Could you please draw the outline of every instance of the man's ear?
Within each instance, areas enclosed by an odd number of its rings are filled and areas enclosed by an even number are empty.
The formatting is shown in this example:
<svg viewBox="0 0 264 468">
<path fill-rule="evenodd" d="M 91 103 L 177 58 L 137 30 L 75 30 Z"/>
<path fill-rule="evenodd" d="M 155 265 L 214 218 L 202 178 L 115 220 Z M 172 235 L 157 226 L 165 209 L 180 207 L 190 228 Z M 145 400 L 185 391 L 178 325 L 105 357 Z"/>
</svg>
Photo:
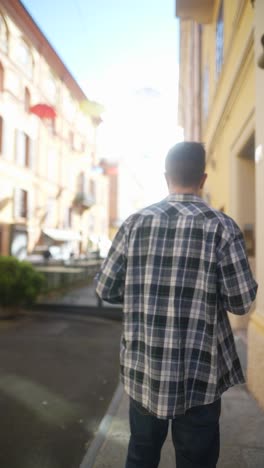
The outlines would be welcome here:
<svg viewBox="0 0 264 468">
<path fill-rule="evenodd" d="M 201 189 L 203 188 L 205 183 L 208 176 L 208 174 L 206 173 L 204 173 L 201 180 L 200 185 L 200 189 Z"/>
</svg>

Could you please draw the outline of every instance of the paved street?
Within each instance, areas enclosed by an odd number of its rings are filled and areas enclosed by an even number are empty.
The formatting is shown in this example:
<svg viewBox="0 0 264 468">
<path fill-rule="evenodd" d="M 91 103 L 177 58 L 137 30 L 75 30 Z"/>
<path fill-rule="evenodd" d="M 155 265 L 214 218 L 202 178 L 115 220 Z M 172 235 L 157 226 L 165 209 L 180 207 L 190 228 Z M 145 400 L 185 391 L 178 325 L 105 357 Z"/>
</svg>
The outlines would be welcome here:
<svg viewBox="0 0 264 468">
<path fill-rule="evenodd" d="M 42 315 L 30 316 L 14 321 L 0 321 L 0 409 L 1 419 L 0 450 L 0 468 L 78 468 L 89 444 L 86 443 L 92 440 L 100 422 L 106 411 L 117 385 L 119 369 L 118 360 L 121 323 L 102 319 L 86 318 L 53 317 Z"/>
<path fill-rule="evenodd" d="M 114 407 L 109 411 L 109 406 L 118 384 L 119 364 L 119 341 L 121 330 L 121 322 L 89 317 L 78 317 L 73 314 L 61 315 L 52 314 L 52 304 L 59 304 L 86 307 L 94 305 L 94 290 L 88 287 L 70 291 L 62 297 L 49 301 L 51 309 L 48 314 L 33 314 L 16 321 L 0 321 L 0 409 L 1 415 L 0 468 L 80 468 L 123 468 L 125 459 L 129 435 L 128 420 L 128 399 L 120 386 Z M 248 392 L 245 386 L 238 386 L 225 393 L 223 400 L 221 423 L 221 453 L 218 468 L 264 468 L 264 412 Z M 171 441 L 169 436 L 162 452 L 160 468 L 175 468 L 175 459 Z M 239 331 L 236 335 L 236 344 L 245 373 L 247 365 L 246 352 L 247 341 L 245 332 Z M 105 308 L 104 317 L 110 312 L 110 308 Z"/>
<path fill-rule="evenodd" d="M 220 457 L 216 468 L 264 468 L 264 439 L 263 435 L 264 423 L 264 413 L 246 390 L 246 386 L 237 386 L 225 392 L 222 402 L 221 427 L 221 444 Z M 128 397 L 124 394 L 120 404 L 118 410 L 112 419 L 112 423 L 109 429 L 105 440 L 97 454 L 94 464 L 90 464 L 89 451 L 80 468 L 120 468 L 124 468 L 129 437 L 128 414 Z M 159 468 L 175 468 L 175 456 L 170 432 L 162 450 L 162 454 Z"/>
<path fill-rule="evenodd" d="M 264 439 L 263 435 L 264 425 L 264 410 L 261 408 L 248 391 L 246 385 L 240 385 L 232 388 L 225 392 L 222 399 L 222 407 L 220 427 L 221 429 L 221 445 L 220 456 L 217 468 L 264 468 Z M 128 399 L 127 395 L 123 393 L 117 410 L 111 418 L 111 422 L 105 435 L 104 440 L 96 454 L 93 454 L 92 445 L 88 450 L 80 468 L 123 468 L 125 464 L 127 448 L 129 439 L 128 410 Z M 163 448 L 159 468 L 175 468 L 175 456 L 170 432 Z M 246 365 L 246 345 L 244 333 L 238 332 L 235 337 L 237 347 L 244 369 Z"/>
</svg>

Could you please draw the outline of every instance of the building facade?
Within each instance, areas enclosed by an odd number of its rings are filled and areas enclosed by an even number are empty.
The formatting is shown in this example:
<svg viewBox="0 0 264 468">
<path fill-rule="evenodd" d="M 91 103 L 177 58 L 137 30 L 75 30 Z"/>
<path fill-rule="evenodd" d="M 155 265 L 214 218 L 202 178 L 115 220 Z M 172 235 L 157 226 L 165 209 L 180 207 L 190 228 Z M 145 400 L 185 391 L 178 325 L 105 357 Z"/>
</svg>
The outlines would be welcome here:
<svg viewBox="0 0 264 468">
<path fill-rule="evenodd" d="M 0 5 L 0 254 L 11 254 L 21 258 L 33 250 L 36 245 L 43 243 L 58 243 L 76 253 L 86 252 L 92 235 L 108 234 L 108 185 L 107 176 L 93 169 L 96 158 L 95 135 L 98 118 L 83 111 L 83 105 L 88 99 L 22 4 L 17 0 L 1 0 Z M 51 112 L 50 116 L 44 115 L 45 106 Z"/>
<path fill-rule="evenodd" d="M 248 331 L 248 386 L 264 407 L 264 221 L 262 204 L 264 199 L 264 163 L 263 158 L 264 136 L 263 128 L 264 116 L 264 57 L 263 53 L 264 35 L 264 2 L 260 0 L 213 0 L 191 1 L 176 0 L 176 12 L 181 24 L 181 49 L 191 42 L 190 31 L 200 34 L 198 45 L 191 54 L 181 54 L 180 63 L 180 82 L 179 91 L 181 124 L 188 129 L 190 120 L 196 115 L 196 125 L 200 130 L 200 141 L 204 142 L 207 150 L 207 171 L 209 175 L 204 194 L 205 198 L 216 208 L 224 211 L 235 219 L 243 231 L 249 257 L 259 285 L 259 289 L 256 304 L 250 315 L 242 318 L 229 315 L 233 327 L 242 328 Z M 199 85 L 187 86 L 186 75 L 192 71 L 200 76 Z M 197 138 L 198 133 L 191 129 L 184 136 L 191 140 Z M 182 108 L 186 111 L 183 115 Z"/>
</svg>

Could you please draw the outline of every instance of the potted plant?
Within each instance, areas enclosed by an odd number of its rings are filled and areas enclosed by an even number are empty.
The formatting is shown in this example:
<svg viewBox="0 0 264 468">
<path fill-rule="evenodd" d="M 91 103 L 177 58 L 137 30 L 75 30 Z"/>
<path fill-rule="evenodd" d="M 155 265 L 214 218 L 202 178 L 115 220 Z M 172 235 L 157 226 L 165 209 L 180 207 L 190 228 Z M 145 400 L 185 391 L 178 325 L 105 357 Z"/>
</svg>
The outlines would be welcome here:
<svg viewBox="0 0 264 468">
<path fill-rule="evenodd" d="M 16 315 L 22 307 L 30 305 L 34 302 L 44 286 L 45 280 L 43 275 L 34 269 L 34 267 L 29 262 L 21 261 L 14 257 L 10 256 L 0 256 L 0 318 L 7 318 Z"/>
</svg>

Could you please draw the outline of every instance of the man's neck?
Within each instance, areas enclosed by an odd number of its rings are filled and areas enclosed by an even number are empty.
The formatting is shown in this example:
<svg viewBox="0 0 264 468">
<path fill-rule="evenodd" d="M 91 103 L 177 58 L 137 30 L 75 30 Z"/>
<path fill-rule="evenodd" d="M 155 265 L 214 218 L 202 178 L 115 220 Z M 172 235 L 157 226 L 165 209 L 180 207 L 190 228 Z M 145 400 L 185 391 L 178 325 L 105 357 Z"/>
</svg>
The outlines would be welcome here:
<svg viewBox="0 0 264 468">
<path fill-rule="evenodd" d="M 169 193 L 170 195 L 175 194 L 179 195 L 182 194 L 189 194 L 199 196 L 200 194 L 200 188 L 188 187 L 187 187 L 174 186 L 169 188 Z"/>
</svg>

